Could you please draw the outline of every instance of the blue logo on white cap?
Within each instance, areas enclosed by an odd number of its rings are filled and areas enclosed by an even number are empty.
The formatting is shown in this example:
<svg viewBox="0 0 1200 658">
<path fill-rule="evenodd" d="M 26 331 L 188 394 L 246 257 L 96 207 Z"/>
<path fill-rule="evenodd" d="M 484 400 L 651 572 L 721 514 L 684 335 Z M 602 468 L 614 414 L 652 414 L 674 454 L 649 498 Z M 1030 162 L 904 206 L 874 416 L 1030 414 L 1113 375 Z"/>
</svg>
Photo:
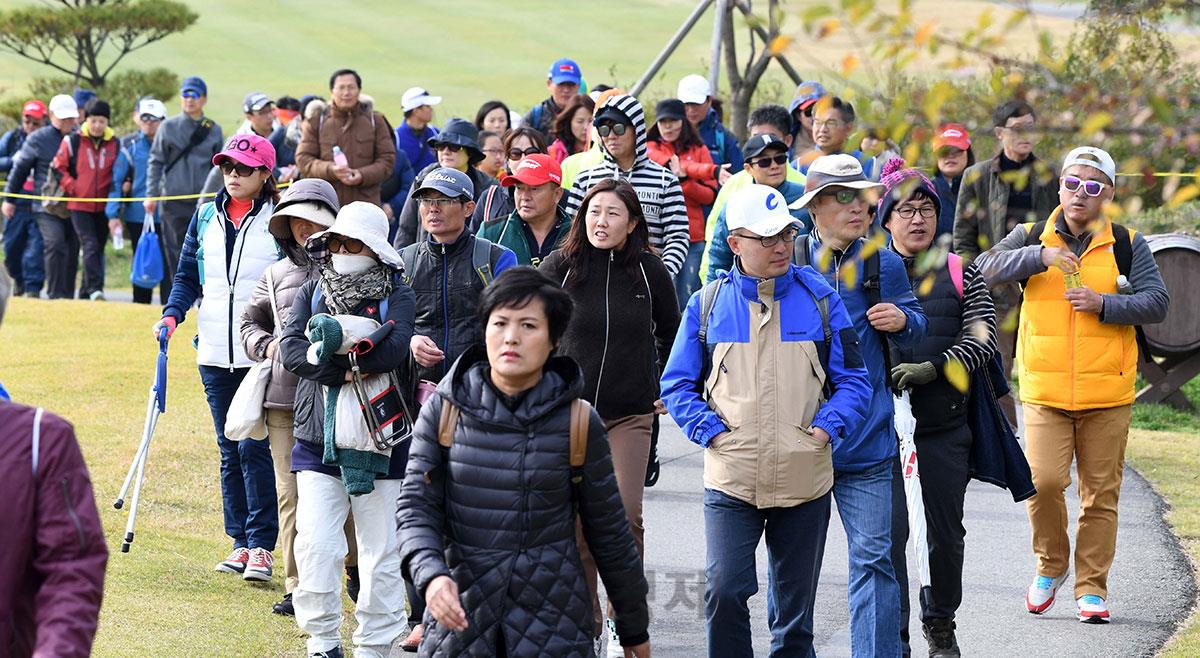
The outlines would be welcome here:
<svg viewBox="0 0 1200 658">
<path fill-rule="evenodd" d="M 779 206 L 779 202 L 778 195 L 773 192 L 766 197 L 765 204 L 766 208 L 770 211 L 774 210 Z"/>
</svg>

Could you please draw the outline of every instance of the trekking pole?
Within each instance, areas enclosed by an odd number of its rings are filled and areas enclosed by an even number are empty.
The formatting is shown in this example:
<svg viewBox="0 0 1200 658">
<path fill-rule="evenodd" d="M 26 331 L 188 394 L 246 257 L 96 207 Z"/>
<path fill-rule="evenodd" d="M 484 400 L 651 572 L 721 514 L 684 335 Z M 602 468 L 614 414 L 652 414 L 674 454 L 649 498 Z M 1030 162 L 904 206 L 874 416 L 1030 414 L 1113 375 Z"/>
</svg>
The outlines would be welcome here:
<svg viewBox="0 0 1200 658">
<path fill-rule="evenodd" d="M 152 387 L 150 390 L 141 438 L 138 449 L 131 463 L 119 493 L 113 504 L 115 509 L 122 509 L 126 495 L 132 482 L 138 466 L 144 459 L 150 439 L 150 418 L 156 404 L 156 390 Z"/>
<path fill-rule="evenodd" d="M 159 417 L 165 410 L 167 350 L 167 332 L 165 328 L 160 331 L 159 340 L 160 348 L 156 366 L 155 384 L 150 393 L 142 440 L 118 497 L 114 504 L 117 509 L 121 509 L 130 485 L 133 481 L 133 493 L 121 552 L 128 553 L 134 538 L 134 531 L 150 444 Z M 136 470 L 136 480 L 133 479 Z"/>
</svg>

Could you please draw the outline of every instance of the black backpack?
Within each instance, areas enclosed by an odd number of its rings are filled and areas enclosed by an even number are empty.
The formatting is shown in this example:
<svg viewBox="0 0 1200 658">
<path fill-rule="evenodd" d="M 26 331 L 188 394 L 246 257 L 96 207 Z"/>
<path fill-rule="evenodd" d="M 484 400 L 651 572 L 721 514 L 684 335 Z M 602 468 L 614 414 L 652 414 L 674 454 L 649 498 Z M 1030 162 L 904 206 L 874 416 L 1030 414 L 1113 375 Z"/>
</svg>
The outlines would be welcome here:
<svg viewBox="0 0 1200 658">
<path fill-rule="evenodd" d="M 1125 276 L 1128 281 L 1132 265 L 1132 235 L 1126 227 L 1112 221 L 1111 226 L 1114 239 L 1113 252 L 1119 274 Z M 1036 246 L 1041 244 L 1041 235 L 1046 228 L 1047 220 L 1042 220 L 1033 224 L 1026 236 L 1025 246 Z M 1136 341 L 1141 357 L 1149 363 L 1151 359 L 1149 346 L 1142 325 L 1135 325 Z M 1026 287 L 1028 279 L 1021 281 L 1022 289 Z"/>
</svg>

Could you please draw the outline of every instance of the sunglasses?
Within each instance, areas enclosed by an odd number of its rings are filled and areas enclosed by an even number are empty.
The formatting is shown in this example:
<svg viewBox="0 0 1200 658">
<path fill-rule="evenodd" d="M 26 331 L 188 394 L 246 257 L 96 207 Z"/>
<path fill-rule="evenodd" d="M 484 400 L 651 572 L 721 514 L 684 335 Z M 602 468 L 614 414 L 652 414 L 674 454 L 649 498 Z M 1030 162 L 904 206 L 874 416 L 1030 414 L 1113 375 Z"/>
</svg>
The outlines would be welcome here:
<svg viewBox="0 0 1200 658">
<path fill-rule="evenodd" d="M 140 115 L 140 120 L 145 123 L 156 122 L 160 122 L 163 120 L 162 118 L 147 114 Z"/>
<path fill-rule="evenodd" d="M 607 137 L 611 134 L 615 134 L 617 136 L 621 136 L 625 134 L 629 128 L 629 126 L 623 123 L 605 123 L 597 127 L 597 132 L 601 138 Z"/>
<path fill-rule="evenodd" d="M 1081 179 L 1075 176 L 1063 176 L 1060 180 L 1063 189 L 1071 193 L 1076 193 L 1082 187 L 1086 195 L 1090 197 L 1098 197 L 1103 191 L 1107 184 L 1099 181 Z"/>
<path fill-rule="evenodd" d="M 455 153 L 462 151 L 464 147 L 460 145 L 451 143 L 446 143 L 438 143 L 434 146 L 436 151 L 447 151 Z"/>
<path fill-rule="evenodd" d="M 515 148 L 512 148 L 507 151 L 508 160 L 520 160 L 525 157 L 530 155 L 542 153 L 540 149 L 536 147 L 530 147 L 523 150 Z"/>
<path fill-rule="evenodd" d="M 339 253 L 342 249 L 351 254 L 358 254 L 362 252 L 365 246 L 363 242 L 357 239 L 336 236 L 328 238 L 327 249 L 332 253 Z"/>
<path fill-rule="evenodd" d="M 197 99 L 202 96 L 197 92 L 188 90 L 190 91 L 185 91 L 181 92 L 181 97 L 185 99 Z"/>
<path fill-rule="evenodd" d="M 773 165 L 783 165 L 788 162 L 788 158 L 787 154 L 777 154 L 779 155 L 765 157 L 750 161 L 753 166 L 764 169 L 768 168 Z"/>
<path fill-rule="evenodd" d="M 224 175 L 232 175 L 235 171 L 238 177 L 245 178 L 250 176 L 255 172 L 262 168 L 257 167 L 253 167 L 230 160 L 223 160 L 219 166 Z"/>
<path fill-rule="evenodd" d="M 776 235 L 763 237 L 750 235 L 732 234 L 734 238 L 753 240 L 757 241 L 765 248 L 771 248 L 783 241 L 789 243 L 794 242 L 799 234 L 799 230 L 793 226 L 785 229 Z"/>
<path fill-rule="evenodd" d="M 848 205 L 852 203 L 860 197 L 860 191 L 855 189 L 844 188 L 828 193 L 824 193 L 819 196 L 834 199 L 841 205 Z"/>
</svg>

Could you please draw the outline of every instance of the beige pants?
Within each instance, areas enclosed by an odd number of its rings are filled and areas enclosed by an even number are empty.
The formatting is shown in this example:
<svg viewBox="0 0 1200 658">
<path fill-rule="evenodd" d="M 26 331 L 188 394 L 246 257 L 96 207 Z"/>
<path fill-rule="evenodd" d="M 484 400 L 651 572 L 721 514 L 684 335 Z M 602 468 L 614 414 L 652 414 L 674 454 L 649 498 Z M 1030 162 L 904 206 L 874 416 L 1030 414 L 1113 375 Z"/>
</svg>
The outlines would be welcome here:
<svg viewBox="0 0 1200 658">
<path fill-rule="evenodd" d="M 296 440 L 293 433 L 294 418 L 292 410 L 266 409 L 266 421 L 275 474 L 278 506 L 279 532 L 279 553 L 283 563 L 285 578 L 285 592 L 292 593 L 298 582 L 298 575 L 294 553 L 294 544 L 296 536 L 296 511 L 297 499 L 296 476 L 291 470 L 291 454 Z M 357 550 L 352 516 L 348 518 L 344 527 L 349 549 L 346 560 L 347 567 L 356 565 Z"/>
<path fill-rule="evenodd" d="M 623 506 L 639 552 L 644 558 L 643 494 L 650 448 L 653 414 L 644 414 L 605 421 L 615 474 Z M 593 602 L 594 620 L 594 635 L 599 636 L 603 630 L 603 614 L 599 604 L 597 566 L 582 534 L 582 527 L 577 520 L 577 539 L 582 564 Z M 608 609 L 608 617 L 616 617 L 610 602 Z"/>
<path fill-rule="evenodd" d="M 1070 540 L 1067 533 L 1068 521 L 1064 492 L 1069 485 L 1072 460 L 1077 464 L 1080 513 L 1074 553 L 1076 598 L 1091 594 L 1107 599 L 1107 578 L 1115 553 L 1118 524 L 1117 514 L 1125 451 L 1131 417 L 1131 405 L 1083 411 L 1069 411 L 1026 403 L 1023 408 L 1026 431 L 1027 454 L 1038 493 L 1026 503 L 1032 531 L 1032 545 L 1037 561 L 1037 574 L 1056 578 L 1070 569 Z"/>
</svg>

